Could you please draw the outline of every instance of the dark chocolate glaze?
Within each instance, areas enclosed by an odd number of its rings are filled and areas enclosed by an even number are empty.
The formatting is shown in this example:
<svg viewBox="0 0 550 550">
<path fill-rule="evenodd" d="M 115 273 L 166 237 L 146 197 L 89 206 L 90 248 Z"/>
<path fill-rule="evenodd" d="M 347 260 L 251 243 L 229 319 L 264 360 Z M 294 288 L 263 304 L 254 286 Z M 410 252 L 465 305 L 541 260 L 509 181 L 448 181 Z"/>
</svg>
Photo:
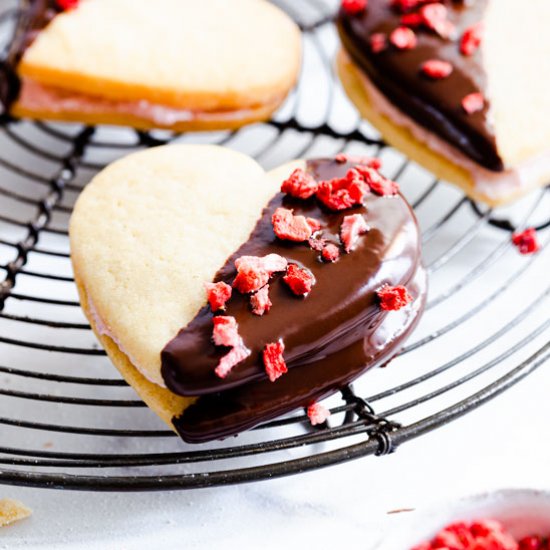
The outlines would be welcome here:
<svg viewBox="0 0 550 550">
<path fill-rule="evenodd" d="M 213 313 L 206 306 L 162 351 L 162 375 L 168 388 L 179 395 L 200 396 L 199 400 L 173 422 L 183 439 L 192 443 L 226 437 L 298 407 L 306 405 L 348 383 L 369 368 L 387 361 L 394 354 L 416 321 L 423 306 L 425 293 L 425 276 L 420 264 L 419 237 L 414 215 L 402 196 L 388 197 L 368 195 L 363 206 L 339 213 L 325 211 L 314 199 L 302 201 L 289 198 L 279 193 L 269 202 L 249 239 L 226 262 L 214 279 L 230 284 L 236 275 L 234 260 L 243 255 L 263 255 L 275 253 L 285 256 L 289 261 L 308 268 L 315 275 L 316 283 L 309 295 L 302 299 L 292 294 L 277 274 L 270 281 L 271 310 L 261 318 L 250 313 L 249 298 L 234 292 L 225 314 L 235 316 L 245 345 L 253 352 L 248 359 L 237 365 L 224 380 L 213 373 L 219 359 L 228 350 L 216 348 L 211 342 Z M 293 209 L 294 213 L 317 218 L 322 222 L 323 238 L 337 243 L 340 224 L 345 214 L 362 213 L 371 227 L 368 233 L 360 238 L 357 248 L 333 264 L 321 263 L 318 253 L 306 245 L 281 241 L 275 237 L 271 224 L 272 212 L 280 205 Z M 384 313 L 377 304 L 376 290 L 385 283 L 392 285 L 405 284 L 416 299 L 414 304 L 399 312 Z M 279 339 L 285 342 L 285 359 L 290 371 L 273 383 L 267 379 L 260 355 L 265 344 Z M 328 160 L 308 161 L 308 169 L 318 180 L 343 176 L 352 165 Z"/>
<path fill-rule="evenodd" d="M 11 105 L 19 95 L 21 83 L 16 71 L 17 66 L 24 53 L 40 31 L 51 21 L 60 10 L 53 0 L 21 0 L 20 14 L 12 41 L 6 59 L 0 61 L 0 119 L 8 116 Z"/>
<path fill-rule="evenodd" d="M 477 0 L 471 3 L 463 3 L 444 0 L 451 21 L 456 27 L 456 36 L 452 40 L 442 38 L 427 29 L 415 29 L 418 41 L 414 49 L 402 51 L 390 46 L 383 52 L 373 53 L 369 44 L 369 37 L 374 33 L 383 33 L 388 36 L 400 23 L 400 14 L 391 8 L 389 0 L 370 0 L 364 13 L 349 16 L 342 11 L 338 14 L 337 25 L 343 45 L 353 60 L 392 103 L 417 122 L 440 136 L 481 165 L 493 171 L 501 171 L 505 168 L 498 152 L 493 128 L 488 118 L 488 101 L 482 111 L 468 115 L 461 106 L 461 101 L 468 93 L 481 92 L 486 97 L 486 75 L 482 66 L 480 48 L 471 56 L 464 56 L 460 53 L 459 40 L 466 28 L 481 21 L 489 0 Z M 423 62 L 430 59 L 440 59 L 451 62 L 454 70 L 449 77 L 435 81 L 421 74 L 420 67 Z"/>
</svg>

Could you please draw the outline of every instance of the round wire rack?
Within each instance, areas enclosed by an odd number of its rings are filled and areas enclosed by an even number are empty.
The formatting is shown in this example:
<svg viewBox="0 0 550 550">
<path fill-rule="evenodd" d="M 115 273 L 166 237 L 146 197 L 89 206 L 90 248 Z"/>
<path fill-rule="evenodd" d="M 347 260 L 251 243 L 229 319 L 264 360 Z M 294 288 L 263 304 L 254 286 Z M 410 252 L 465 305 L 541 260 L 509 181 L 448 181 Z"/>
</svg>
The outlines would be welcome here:
<svg viewBox="0 0 550 550">
<path fill-rule="evenodd" d="M 441 182 L 384 144 L 369 125 L 361 121 L 341 91 L 331 63 L 339 43 L 330 20 L 337 5 L 331 0 L 308 0 L 300 3 L 280 0 L 280 4 L 303 29 L 305 56 L 299 85 L 273 120 L 237 131 L 179 135 L 159 131 L 143 133 L 124 128 L 92 127 L 9 120 L 0 124 L 0 483 L 36 487 L 107 491 L 184 489 L 252 481 L 301 472 L 365 456 L 392 452 L 400 445 L 473 410 L 512 386 L 550 358 L 550 320 L 548 314 L 549 227 L 550 199 L 542 189 L 512 207 L 496 211 L 472 202 L 453 187 Z M 68 220 L 79 192 L 95 173 L 111 161 L 133 151 L 174 141 L 216 143 L 247 152 L 268 169 L 294 158 L 332 155 L 343 152 L 381 156 L 386 174 L 399 181 L 418 216 L 424 243 L 424 260 L 431 281 L 427 310 L 414 336 L 389 367 L 373 371 L 326 401 L 332 412 L 330 422 L 319 429 L 311 428 L 301 411 L 224 441 L 194 446 L 185 445 L 150 412 L 111 366 L 80 310 L 70 265 L 67 232 Z M 520 256 L 509 241 L 512 229 L 535 225 L 541 230 L 542 252 L 531 256 Z M 5 57 L 21 14 L 16 1 L 5 0 L 0 9 L 0 35 L 4 40 L 1 53 Z"/>
</svg>

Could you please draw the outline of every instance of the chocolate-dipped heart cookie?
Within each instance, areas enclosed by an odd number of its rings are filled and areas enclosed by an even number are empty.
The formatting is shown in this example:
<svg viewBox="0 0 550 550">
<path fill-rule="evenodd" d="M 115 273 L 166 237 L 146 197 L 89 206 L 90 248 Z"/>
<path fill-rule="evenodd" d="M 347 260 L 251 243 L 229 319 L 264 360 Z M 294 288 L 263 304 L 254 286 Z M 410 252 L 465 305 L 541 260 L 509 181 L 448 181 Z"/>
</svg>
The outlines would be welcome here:
<svg viewBox="0 0 550 550">
<path fill-rule="evenodd" d="M 285 13 L 265 0 L 207 0 L 24 0 L 21 30 L 14 40 L 8 61 L 0 72 L 0 104 L 14 116 L 99 124 L 116 124 L 144 129 L 167 128 L 174 130 L 192 130 L 237 128 L 251 122 L 267 119 L 282 102 L 296 81 L 301 59 L 301 41 L 299 29 Z"/>
<path fill-rule="evenodd" d="M 387 141 L 440 177 L 458 185 L 471 197 L 495 205 L 508 202 L 538 186 L 547 184 L 550 177 L 550 97 L 545 89 L 550 77 L 550 37 L 545 30 L 550 21 L 550 4 L 544 0 L 523 3 L 512 0 L 429 0 L 370 0 L 366 1 L 343 1 L 337 22 L 343 48 L 338 57 L 339 75 L 348 94 L 363 116 L 373 123 Z"/>
<path fill-rule="evenodd" d="M 394 183 L 380 175 L 376 159 L 320 159 L 293 162 L 266 174 L 250 157 L 218 147 L 178 145 L 147 150 L 117 161 L 95 177 L 78 200 L 70 226 L 73 265 L 82 305 L 94 329 L 115 365 L 146 403 L 188 442 L 202 442 L 234 434 L 299 407 L 307 407 L 355 379 L 369 368 L 387 362 L 398 350 L 418 320 L 424 305 L 426 281 L 420 262 L 419 235 L 414 215 Z M 319 410 L 309 409 L 313 422 L 319 421 Z"/>
</svg>

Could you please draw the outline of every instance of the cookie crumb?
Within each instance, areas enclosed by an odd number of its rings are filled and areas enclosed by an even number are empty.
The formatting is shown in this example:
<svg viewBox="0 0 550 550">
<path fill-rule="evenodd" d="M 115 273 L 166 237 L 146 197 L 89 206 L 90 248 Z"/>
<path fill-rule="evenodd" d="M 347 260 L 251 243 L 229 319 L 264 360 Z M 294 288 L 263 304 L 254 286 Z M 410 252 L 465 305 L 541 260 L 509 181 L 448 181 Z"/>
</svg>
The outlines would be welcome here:
<svg viewBox="0 0 550 550">
<path fill-rule="evenodd" d="M 32 510 L 20 502 L 12 499 L 0 499 L 0 527 L 6 526 L 27 518 L 32 515 Z"/>
</svg>

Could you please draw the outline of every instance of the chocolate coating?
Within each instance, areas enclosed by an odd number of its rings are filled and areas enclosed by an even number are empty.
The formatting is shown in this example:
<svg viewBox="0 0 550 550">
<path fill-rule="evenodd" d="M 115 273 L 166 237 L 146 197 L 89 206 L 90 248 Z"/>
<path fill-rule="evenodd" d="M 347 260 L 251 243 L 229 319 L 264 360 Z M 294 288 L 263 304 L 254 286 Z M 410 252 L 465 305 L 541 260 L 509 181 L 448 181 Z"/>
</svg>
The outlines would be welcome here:
<svg viewBox="0 0 550 550">
<path fill-rule="evenodd" d="M 211 341 L 213 313 L 206 306 L 162 351 L 162 375 L 168 388 L 179 395 L 201 396 L 198 401 L 173 422 L 183 439 L 192 443 L 226 437 L 301 406 L 305 406 L 345 385 L 369 368 L 387 361 L 394 354 L 419 317 L 425 298 L 425 276 L 420 264 L 419 237 L 414 215 L 402 196 L 381 197 L 369 193 L 363 206 L 342 212 L 328 212 L 314 198 L 307 201 L 296 200 L 279 193 L 269 202 L 249 239 L 226 262 L 214 279 L 231 284 L 236 274 L 234 260 L 243 255 L 263 256 L 272 253 L 283 255 L 291 262 L 308 268 L 315 275 L 316 283 L 309 295 L 302 299 L 292 294 L 277 273 L 271 278 L 269 292 L 273 305 L 268 313 L 259 318 L 250 312 L 249 297 L 234 293 L 225 313 L 236 318 L 244 343 L 253 352 L 246 360 L 236 366 L 224 380 L 213 373 L 220 357 L 227 351 L 215 347 Z M 280 205 L 293 209 L 295 214 L 313 217 L 321 221 L 324 238 L 337 243 L 340 224 L 345 214 L 362 213 L 370 226 L 369 232 L 360 238 L 357 248 L 333 264 L 320 262 L 318 253 L 304 244 L 281 241 L 275 237 L 271 223 L 272 212 Z M 385 283 L 392 285 L 405 284 L 416 300 L 412 305 L 398 312 L 384 312 L 378 306 L 376 290 Z M 261 357 L 264 345 L 279 339 L 285 342 L 285 357 L 289 372 L 273 383 L 267 379 Z M 343 176 L 352 165 L 328 160 L 308 161 L 308 171 L 319 180 Z"/>
<path fill-rule="evenodd" d="M 456 27 L 456 37 L 452 40 L 442 38 L 432 31 L 423 28 L 415 29 L 418 45 L 413 49 L 400 51 L 391 45 L 381 53 L 373 53 L 369 43 L 370 36 L 374 33 L 389 34 L 400 25 L 401 14 L 391 8 L 389 0 L 370 0 L 367 9 L 359 15 L 348 15 L 341 10 L 336 21 L 342 43 L 353 60 L 392 103 L 418 123 L 437 134 L 481 165 L 493 171 L 502 171 L 504 166 L 497 149 L 494 131 L 488 117 L 489 106 L 487 101 L 482 111 L 468 115 L 461 106 L 462 99 L 470 93 L 481 92 L 486 97 L 486 75 L 481 62 L 481 52 L 479 48 L 471 57 L 460 54 L 459 40 L 466 28 L 481 21 L 489 0 L 480 0 L 470 3 L 443 1 L 448 11 L 448 18 Z M 420 69 L 423 62 L 431 59 L 440 59 L 452 63 L 453 71 L 449 77 L 438 80 L 433 80 L 421 74 Z"/>
<path fill-rule="evenodd" d="M 25 51 L 43 28 L 51 21 L 60 10 L 53 0 L 23 0 L 20 7 L 21 13 L 6 59 L 0 62 L 0 118 L 6 117 L 9 113 L 10 107 L 19 95 L 21 83 L 16 71 L 17 66 Z"/>
</svg>

